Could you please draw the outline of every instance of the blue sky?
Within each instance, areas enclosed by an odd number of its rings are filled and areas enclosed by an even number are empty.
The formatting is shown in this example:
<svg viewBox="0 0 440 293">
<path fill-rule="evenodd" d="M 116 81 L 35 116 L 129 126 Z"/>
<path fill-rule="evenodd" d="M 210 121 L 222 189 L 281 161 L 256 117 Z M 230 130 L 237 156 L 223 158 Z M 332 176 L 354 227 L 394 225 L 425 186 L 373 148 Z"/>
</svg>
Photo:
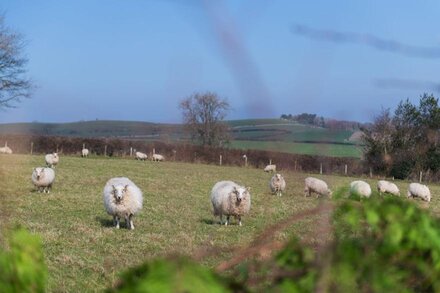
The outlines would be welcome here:
<svg viewBox="0 0 440 293">
<path fill-rule="evenodd" d="M 409 98 L 415 102 L 424 91 L 440 96 L 430 83 L 440 83 L 440 57 L 427 58 L 380 50 L 363 42 L 336 42 L 294 33 L 292 27 L 302 25 L 312 29 L 372 35 L 379 38 L 413 46 L 427 47 L 440 51 L 440 1 L 235 1 L 179 1 L 115 0 L 39 1 L 3 0 L 0 4 L 7 25 L 23 34 L 28 43 L 24 53 L 29 58 L 28 73 L 38 86 L 31 99 L 23 101 L 18 108 L 0 112 L 0 122 L 20 122 L 25 121 L 60 122 L 101 119 L 164 122 L 180 122 L 179 101 L 195 92 L 211 91 L 228 99 L 233 109 L 228 119 L 276 117 L 283 113 L 311 112 L 328 117 L 350 120 L 369 121 L 384 107 L 394 108 L 401 99 Z M 413 86 L 377 86 L 377 80 L 413 80 Z"/>
</svg>

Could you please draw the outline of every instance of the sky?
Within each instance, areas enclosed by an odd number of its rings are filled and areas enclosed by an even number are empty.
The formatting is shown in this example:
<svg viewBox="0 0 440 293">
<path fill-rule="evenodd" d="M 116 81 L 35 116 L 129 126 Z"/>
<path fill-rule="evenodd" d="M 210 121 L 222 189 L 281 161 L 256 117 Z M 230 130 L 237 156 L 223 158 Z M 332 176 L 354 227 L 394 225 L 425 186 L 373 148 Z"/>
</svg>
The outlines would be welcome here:
<svg viewBox="0 0 440 293">
<path fill-rule="evenodd" d="M 226 119 L 275 118 L 283 114 L 311 113 L 344 120 L 370 121 L 384 108 L 394 109 L 400 100 L 408 98 L 415 103 L 424 91 L 440 97 L 440 1 L 375 1 L 333 1 L 181 0 L 103 0 L 49 1 L 1 0 L 0 7 L 8 26 L 23 35 L 27 43 L 23 53 L 28 59 L 28 75 L 36 85 L 32 98 L 24 100 L 15 108 L 0 112 L 0 123 L 19 122 L 67 122 L 85 120 L 129 120 L 172 123 L 181 122 L 182 118 L 178 105 L 181 100 L 196 92 L 213 92 L 228 100 L 232 109 Z"/>
</svg>

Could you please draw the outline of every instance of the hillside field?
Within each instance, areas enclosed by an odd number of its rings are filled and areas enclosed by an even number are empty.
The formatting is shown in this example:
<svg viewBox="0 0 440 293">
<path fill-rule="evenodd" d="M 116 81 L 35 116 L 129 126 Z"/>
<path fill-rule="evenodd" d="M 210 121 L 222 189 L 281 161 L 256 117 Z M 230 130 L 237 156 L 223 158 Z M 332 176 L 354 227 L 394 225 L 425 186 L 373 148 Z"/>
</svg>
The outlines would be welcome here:
<svg viewBox="0 0 440 293">
<path fill-rule="evenodd" d="M 114 284 L 121 272 L 125 269 L 156 257 L 177 254 L 194 256 L 204 248 L 219 248 L 217 254 L 202 258 L 201 263 L 212 268 L 231 257 L 231 253 L 220 248 L 241 247 L 249 245 L 265 228 L 301 211 L 316 207 L 319 201 L 314 197 L 304 198 L 303 193 L 303 181 L 309 174 L 280 171 L 287 181 L 287 190 L 281 198 L 269 194 L 268 183 L 271 175 L 257 169 L 168 162 L 156 163 L 117 158 L 92 157 L 88 158 L 62 157 L 56 169 L 56 181 L 50 194 L 36 193 L 30 179 L 33 168 L 44 164 L 44 156 L 14 155 L 2 155 L 0 159 L 0 193 L 2 200 L 0 207 L 1 232 L 4 236 L 10 228 L 18 224 L 41 236 L 44 246 L 44 252 L 49 271 L 48 292 L 88 292 L 99 291 Z M 128 231 L 123 222 L 121 230 L 113 229 L 111 217 L 105 213 L 102 201 L 102 190 L 107 180 L 117 176 L 126 176 L 133 180 L 144 193 L 144 209 L 134 220 L 135 231 Z M 217 181 L 230 179 L 251 187 L 252 203 L 251 213 L 243 218 L 243 226 L 239 227 L 233 219 L 230 226 L 221 226 L 213 219 L 209 195 L 212 187 Z M 316 216 L 298 222 L 274 237 L 283 242 L 293 235 L 313 244 L 315 240 Z M 326 175 L 314 175 L 326 180 L 333 190 L 346 186 L 355 178 Z M 437 217 L 440 213 L 439 186 L 431 185 L 433 200 L 428 207 Z M 407 183 L 399 180 L 397 184 L 405 196 Z M 367 179 L 375 187 L 376 181 Z M 425 203 L 415 201 L 419 206 Z"/>
</svg>

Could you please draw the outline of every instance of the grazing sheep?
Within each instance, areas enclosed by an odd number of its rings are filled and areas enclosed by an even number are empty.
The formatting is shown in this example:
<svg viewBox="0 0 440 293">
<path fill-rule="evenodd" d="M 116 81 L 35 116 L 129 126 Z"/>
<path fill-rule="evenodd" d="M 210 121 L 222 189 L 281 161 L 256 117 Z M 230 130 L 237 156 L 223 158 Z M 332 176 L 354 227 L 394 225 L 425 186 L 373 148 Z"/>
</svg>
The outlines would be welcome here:
<svg viewBox="0 0 440 293">
<path fill-rule="evenodd" d="M 33 170 L 32 177 L 32 181 L 35 186 L 39 192 L 49 193 L 55 178 L 55 173 L 53 169 L 44 167 L 38 167 Z"/>
<path fill-rule="evenodd" d="M 400 192 L 398 188 L 394 183 L 384 180 L 379 180 L 377 184 L 377 188 L 379 192 L 380 195 L 382 195 L 382 193 L 388 193 L 393 195 L 400 196 Z"/>
<path fill-rule="evenodd" d="M 116 177 L 108 180 L 104 188 L 103 193 L 104 206 L 108 214 L 113 216 L 114 223 L 116 228 L 119 229 L 120 225 L 120 218 L 125 218 L 127 228 L 132 230 L 134 229 L 133 220 L 133 216 L 139 212 L 142 208 L 143 200 L 143 196 L 141 190 L 129 179 L 125 177 Z"/>
<path fill-rule="evenodd" d="M 163 155 L 157 154 L 153 154 L 152 156 L 152 160 L 155 161 L 164 161 L 165 159 Z"/>
<path fill-rule="evenodd" d="M 12 154 L 12 152 L 11 148 L 9 148 L 6 144 L 4 147 L 0 147 L 0 154 Z"/>
<path fill-rule="evenodd" d="M 249 192 L 251 188 L 241 186 L 231 181 L 220 181 L 215 184 L 211 192 L 211 200 L 213 207 L 213 212 L 214 216 L 219 216 L 221 225 L 223 222 L 223 215 L 227 216 L 225 225 L 228 225 L 230 216 L 234 216 L 238 221 L 240 226 L 242 225 L 241 218 L 243 215 L 249 212 L 251 204 L 251 196 Z"/>
<path fill-rule="evenodd" d="M 87 148 L 83 148 L 82 151 L 82 155 L 81 153 L 82 157 L 88 157 L 89 153 L 89 150 Z"/>
<path fill-rule="evenodd" d="M 429 188 L 425 185 L 417 183 L 411 183 L 408 188 L 407 196 L 408 198 L 412 197 L 413 198 L 418 197 L 425 201 L 430 202 L 431 200 L 431 194 Z"/>
<path fill-rule="evenodd" d="M 276 165 L 274 164 L 270 164 L 272 165 L 268 165 L 264 168 L 264 172 L 276 172 Z"/>
<path fill-rule="evenodd" d="M 136 152 L 135 155 L 135 159 L 138 160 L 143 160 L 143 161 L 147 160 L 147 154 L 140 152 Z"/>
<path fill-rule="evenodd" d="M 328 187 L 327 183 L 325 181 L 312 177 L 307 177 L 305 180 L 305 189 L 304 187 L 305 196 L 311 196 L 312 192 L 317 194 L 317 199 L 320 195 L 325 196 L 325 195 L 330 197 L 332 196 L 332 192 Z"/>
<path fill-rule="evenodd" d="M 51 168 L 58 164 L 59 160 L 59 157 L 57 153 L 55 152 L 56 153 L 48 154 L 45 157 L 45 159 L 47 166 L 51 167 Z"/>
<path fill-rule="evenodd" d="M 359 180 L 358 180 L 350 183 L 350 195 L 357 195 L 361 197 L 364 197 L 369 198 L 371 195 L 372 191 L 370 186 L 367 182 Z"/>
<path fill-rule="evenodd" d="M 282 196 L 282 192 L 285 190 L 286 184 L 285 180 L 281 174 L 275 174 L 271 179 L 269 182 L 269 186 L 271 190 L 272 193 L 276 193 L 278 196 Z"/>
</svg>

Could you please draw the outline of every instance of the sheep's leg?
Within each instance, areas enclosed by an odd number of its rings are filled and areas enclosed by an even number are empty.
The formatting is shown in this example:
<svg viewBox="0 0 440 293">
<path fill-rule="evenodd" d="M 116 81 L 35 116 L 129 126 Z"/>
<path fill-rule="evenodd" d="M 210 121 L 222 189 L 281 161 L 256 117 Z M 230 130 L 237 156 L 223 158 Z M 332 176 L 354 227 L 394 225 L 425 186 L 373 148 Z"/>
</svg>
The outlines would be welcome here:
<svg viewBox="0 0 440 293">
<path fill-rule="evenodd" d="M 132 220 L 133 216 L 132 214 L 128 217 L 129 221 L 129 226 L 130 230 L 134 230 L 133 218 Z"/>
<path fill-rule="evenodd" d="M 120 228 L 120 223 L 119 219 L 120 221 L 119 217 L 115 216 L 113 218 L 115 227 L 118 229 Z"/>
<path fill-rule="evenodd" d="M 226 218 L 225 226 L 227 226 L 228 225 L 230 220 L 230 217 L 229 214 Z"/>
<path fill-rule="evenodd" d="M 241 215 L 239 215 L 238 218 L 239 226 L 242 226 L 241 217 Z"/>
<path fill-rule="evenodd" d="M 220 221 L 220 225 L 224 224 L 223 223 L 223 216 L 221 213 L 219 216 Z"/>
</svg>

